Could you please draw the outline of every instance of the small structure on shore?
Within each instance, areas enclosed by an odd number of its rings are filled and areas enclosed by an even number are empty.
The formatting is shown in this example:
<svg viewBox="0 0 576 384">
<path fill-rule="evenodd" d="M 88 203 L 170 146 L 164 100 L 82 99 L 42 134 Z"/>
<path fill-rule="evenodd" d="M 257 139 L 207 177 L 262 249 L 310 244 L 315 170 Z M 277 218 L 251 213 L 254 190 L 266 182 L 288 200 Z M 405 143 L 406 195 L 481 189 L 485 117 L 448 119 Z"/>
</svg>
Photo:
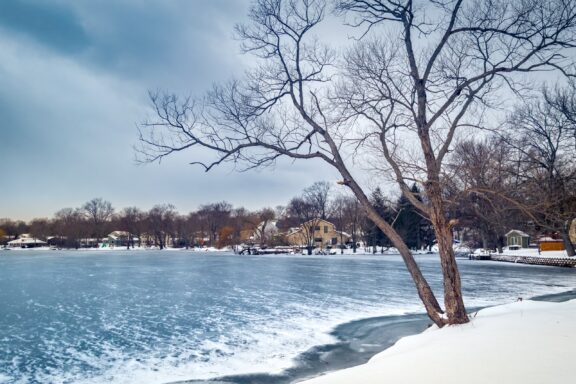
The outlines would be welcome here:
<svg viewBox="0 0 576 384">
<path fill-rule="evenodd" d="M 7 248 L 31 248 L 44 247 L 48 246 L 48 243 L 44 241 L 34 237 L 28 234 L 22 234 L 18 239 L 12 240 L 7 243 Z"/>
<path fill-rule="evenodd" d="M 518 230 L 512 230 L 506 233 L 507 246 L 511 249 L 528 248 L 530 241 L 530 235 L 522 231 Z"/>
<path fill-rule="evenodd" d="M 565 250 L 565 247 L 564 243 L 562 239 L 555 239 L 551 237 L 545 236 L 547 237 L 542 237 L 538 239 L 538 245 L 539 249 L 541 252 L 550 251 L 561 251 Z"/>
</svg>

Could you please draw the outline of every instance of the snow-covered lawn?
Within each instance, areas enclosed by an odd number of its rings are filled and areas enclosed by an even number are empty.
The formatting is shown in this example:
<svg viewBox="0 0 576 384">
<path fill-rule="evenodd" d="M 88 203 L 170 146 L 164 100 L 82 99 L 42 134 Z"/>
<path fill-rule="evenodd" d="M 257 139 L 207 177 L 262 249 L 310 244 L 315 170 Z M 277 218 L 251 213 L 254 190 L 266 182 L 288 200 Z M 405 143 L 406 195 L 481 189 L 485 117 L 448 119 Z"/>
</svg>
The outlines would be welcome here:
<svg viewBox="0 0 576 384">
<path fill-rule="evenodd" d="M 546 258 L 564 258 L 568 256 L 566 251 L 545 251 L 538 253 L 538 249 L 530 248 L 525 248 L 517 250 L 504 250 L 502 254 L 504 255 L 515 256 L 535 257 Z"/>
</svg>

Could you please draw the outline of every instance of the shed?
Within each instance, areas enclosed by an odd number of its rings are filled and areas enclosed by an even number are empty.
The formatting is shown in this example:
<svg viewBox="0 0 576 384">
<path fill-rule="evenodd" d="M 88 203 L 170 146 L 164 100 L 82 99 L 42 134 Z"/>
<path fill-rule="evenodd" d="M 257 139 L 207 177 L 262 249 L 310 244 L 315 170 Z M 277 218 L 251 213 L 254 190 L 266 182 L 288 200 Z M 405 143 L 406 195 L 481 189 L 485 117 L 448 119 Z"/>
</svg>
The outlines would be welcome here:
<svg viewBox="0 0 576 384">
<path fill-rule="evenodd" d="M 542 237 L 538 240 L 539 250 L 542 251 L 561 251 L 565 250 L 565 248 L 563 240 L 559 239 L 555 239 L 550 237 Z"/>
<path fill-rule="evenodd" d="M 522 231 L 518 230 L 511 230 L 505 235 L 507 240 L 507 246 L 510 247 L 528 248 L 529 244 L 530 236 L 526 233 Z"/>
</svg>

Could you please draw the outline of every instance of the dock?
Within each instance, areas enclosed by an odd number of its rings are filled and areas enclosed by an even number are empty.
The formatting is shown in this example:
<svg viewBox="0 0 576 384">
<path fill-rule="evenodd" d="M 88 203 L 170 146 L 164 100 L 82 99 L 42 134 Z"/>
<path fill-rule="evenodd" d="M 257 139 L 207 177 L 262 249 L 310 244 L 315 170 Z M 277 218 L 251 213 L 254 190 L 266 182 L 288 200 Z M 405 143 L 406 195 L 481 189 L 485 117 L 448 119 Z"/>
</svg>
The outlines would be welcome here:
<svg viewBox="0 0 576 384">
<path fill-rule="evenodd" d="M 504 262 L 524 264 L 548 266 L 573 268 L 576 267 L 576 257 L 569 258 L 565 257 L 552 258 L 548 257 L 522 256 L 500 254 L 494 253 L 482 254 L 477 255 L 473 254 L 468 255 L 470 260 L 487 260 Z"/>
</svg>

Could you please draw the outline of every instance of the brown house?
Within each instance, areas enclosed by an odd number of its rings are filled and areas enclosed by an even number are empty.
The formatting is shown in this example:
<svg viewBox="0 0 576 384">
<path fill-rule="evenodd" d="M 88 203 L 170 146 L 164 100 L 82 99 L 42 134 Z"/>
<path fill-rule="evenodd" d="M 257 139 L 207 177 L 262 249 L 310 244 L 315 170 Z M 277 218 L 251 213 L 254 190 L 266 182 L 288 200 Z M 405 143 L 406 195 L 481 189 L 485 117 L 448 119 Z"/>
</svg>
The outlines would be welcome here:
<svg viewBox="0 0 576 384">
<path fill-rule="evenodd" d="M 349 241 L 350 237 L 348 234 L 338 231 L 333 223 L 327 221 L 322 219 L 312 219 L 299 226 L 301 227 L 294 228 L 287 233 L 286 238 L 290 245 L 299 246 L 307 246 L 318 247 L 335 246 L 341 242 L 345 243 Z"/>
</svg>

